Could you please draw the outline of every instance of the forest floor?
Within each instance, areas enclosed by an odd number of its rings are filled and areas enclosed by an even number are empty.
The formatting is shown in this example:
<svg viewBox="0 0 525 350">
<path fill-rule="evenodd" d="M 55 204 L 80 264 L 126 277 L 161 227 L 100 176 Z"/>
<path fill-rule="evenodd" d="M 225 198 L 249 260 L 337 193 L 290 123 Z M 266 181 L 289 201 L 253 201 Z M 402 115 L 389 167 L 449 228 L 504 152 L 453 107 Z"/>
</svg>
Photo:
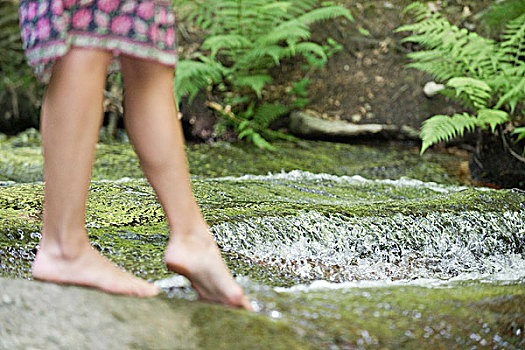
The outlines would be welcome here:
<svg viewBox="0 0 525 350">
<path fill-rule="evenodd" d="M 331 21 L 318 24 L 313 30 L 313 41 L 322 42 L 331 37 L 342 46 L 342 50 L 334 54 L 323 67 L 305 73 L 311 82 L 308 91 L 310 104 L 307 108 L 316 112 L 321 117 L 326 119 L 345 120 L 360 124 L 372 123 L 402 125 L 406 125 L 418 128 L 425 119 L 436 114 L 450 114 L 457 110 L 459 106 L 439 95 L 429 99 L 423 94 L 423 88 L 426 83 L 433 80 L 428 74 L 404 67 L 409 61 L 405 56 L 414 49 L 413 45 L 400 42 L 408 33 L 396 33 L 395 29 L 414 20 L 410 15 L 403 13 L 403 9 L 412 1 L 399 0 L 385 1 L 368 1 L 342 0 L 343 5 L 350 9 L 355 19 L 354 23 L 344 20 Z M 491 1 L 446 1 L 447 5 L 443 6 L 444 1 L 435 1 L 428 3 L 443 12 L 454 24 L 473 29 L 479 28 L 479 20 L 476 15 L 488 7 Z M 300 80 L 304 73 L 301 62 L 283 66 L 282 83 Z M 283 96 L 282 92 L 277 89 L 276 96 Z"/>
<path fill-rule="evenodd" d="M 294 83 L 309 81 L 306 85 L 308 104 L 305 109 L 323 119 L 348 121 L 358 124 L 379 124 L 406 125 L 418 130 L 424 120 L 435 114 L 450 114 L 462 108 L 440 94 L 430 99 L 423 94 L 423 86 L 434 79 L 428 74 L 404 67 L 409 61 L 406 55 L 415 49 L 414 45 L 400 42 L 408 33 L 396 33 L 395 28 L 413 22 L 413 18 L 402 11 L 411 1 L 402 0 L 376 1 L 340 0 L 336 1 L 350 10 L 356 21 L 352 22 L 345 19 L 317 23 L 312 30 L 312 41 L 326 46 L 329 37 L 340 45 L 340 50 L 334 52 L 324 66 L 307 67 L 305 59 L 299 58 L 283 62 L 272 73 L 275 79 L 273 84 L 263 91 L 263 99 L 266 103 L 274 101 L 291 106 L 295 97 L 291 92 Z M 492 1 L 453 0 L 427 2 L 444 14 L 455 24 L 474 30 L 482 27 L 480 13 L 487 9 Z M 213 126 L 217 119 L 204 105 L 207 97 L 201 94 L 190 107 L 182 105 L 187 139 L 199 141 L 213 141 Z M 198 49 L 201 34 L 190 30 L 179 40 L 181 58 Z M 287 119 L 283 117 L 275 126 L 287 132 Z M 211 96 L 211 98 L 220 100 L 220 96 Z"/>
</svg>

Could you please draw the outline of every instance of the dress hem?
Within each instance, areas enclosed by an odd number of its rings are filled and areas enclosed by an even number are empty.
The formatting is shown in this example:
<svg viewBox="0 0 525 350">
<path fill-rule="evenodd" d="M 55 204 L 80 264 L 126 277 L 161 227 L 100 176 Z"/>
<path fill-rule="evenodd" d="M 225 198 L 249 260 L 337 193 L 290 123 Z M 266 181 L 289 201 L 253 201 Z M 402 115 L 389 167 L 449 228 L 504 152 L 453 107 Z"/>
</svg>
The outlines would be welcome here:
<svg viewBox="0 0 525 350">
<path fill-rule="evenodd" d="M 176 52 L 173 50 L 164 50 L 153 45 L 138 42 L 118 36 L 73 31 L 69 31 L 67 38 L 57 40 L 26 50 L 26 55 L 30 65 L 34 67 L 37 75 L 40 80 L 44 82 L 48 82 L 50 77 L 52 64 L 58 58 L 63 56 L 73 47 L 97 49 L 110 52 L 117 58 L 121 55 L 130 56 L 135 58 L 158 62 L 160 64 L 171 67 L 175 67 L 178 61 Z M 118 61 L 114 62 L 110 68 L 110 71 L 118 70 Z"/>
</svg>

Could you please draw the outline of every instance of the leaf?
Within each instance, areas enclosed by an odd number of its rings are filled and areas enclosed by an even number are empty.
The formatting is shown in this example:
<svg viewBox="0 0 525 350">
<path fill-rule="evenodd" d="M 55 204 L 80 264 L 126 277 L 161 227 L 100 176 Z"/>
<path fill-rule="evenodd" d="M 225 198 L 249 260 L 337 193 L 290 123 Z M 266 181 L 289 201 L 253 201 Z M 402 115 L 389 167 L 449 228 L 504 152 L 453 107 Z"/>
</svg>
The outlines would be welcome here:
<svg viewBox="0 0 525 350">
<path fill-rule="evenodd" d="M 472 131 L 474 130 L 478 119 L 466 113 L 462 114 L 455 114 L 451 117 L 444 115 L 436 115 L 424 121 L 420 132 L 420 136 L 422 140 L 421 154 L 425 153 L 425 150 L 433 144 L 442 141 L 448 141 L 454 137 L 459 136 L 463 136 L 465 130 Z"/>
<path fill-rule="evenodd" d="M 268 75 L 252 75 L 250 76 L 239 76 L 235 77 L 235 81 L 231 82 L 235 85 L 240 86 L 247 86 L 251 88 L 257 95 L 260 100 L 261 96 L 262 90 L 266 84 L 271 82 L 274 80 Z"/>
<path fill-rule="evenodd" d="M 238 125 L 238 129 L 241 130 L 245 130 L 246 127 L 250 125 L 250 121 L 248 120 L 244 120 Z M 240 135 L 239 138 L 241 138 Z"/>
<path fill-rule="evenodd" d="M 514 134 L 518 135 L 517 140 L 516 138 L 515 142 L 518 142 L 525 138 L 525 127 L 518 127 L 520 128 L 515 128 L 512 132 L 512 134 Z"/>
<path fill-rule="evenodd" d="M 190 100 L 191 101 L 199 91 L 214 82 L 218 82 L 222 80 L 222 75 L 224 72 L 223 67 L 217 64 L 210 62 L 202 62 L 187 60 L 180 60 L 176 67 L 174 86 L 177 102 L 177 104 L 182 96 L 189 96 Z"/>
<path fill-rule="evenodd" d="M 253 128 L 246 128 L 238 135 L 238 139 L 241 140 L 246 137 L 251 136 L 255 133 L 256 133 Z"/>
<path fill-rule="evenodd" d="M 251 134 L 250 136 L 253 142 L 257 147 L 266 149 L 270 150 L 274 150 L 277 149 L 273 146 L 258 133 L 254 132 L 256 133 Z"/>
<path fill-rule="evenodd" d="M 483 109 L 478 111 L 477 121 L 477 125 L 484 127 L 487 123 L 490 127 L 494 134 L 496 126 L 505 122 L 508 121 L 509 117 L 508 113 L 504 111 L 491 109 Z"/>
<path fill-rule="evenodd" d="M 305 43 L 300 43 L 296 45 L 296 52 L 299 53 L 312 53 L 320 57 L 320 58 L 323 63 L 327 61 L 327 59 L 328 59 L 324 50 L 320 45 L 313 43 L 307 42 Z"/>
<path fill-rule="evenodd" d="M 272 104 L 268 103 L 265 103 L 259 107 L 255 110 L 253 119 L 255 123 L 259 126 L 263 128 L 267 128 L 271 123 L 279 117 L 289 112 L 289 109 L 285 106 L 277 102 Z"/>
<path fill-rule="evenodd" d="M 491 90 L 490 86 L 486 83 L 484 81 L 468 77 L 454 77 L 448 81 L 446 85 L 447 87 L 455 89 L 457 97 L 464 93 L 464 96 L 474 107 L 479 108 L 486 108 L 491 96 Z"/>
<path fill-rule="evenodd" d="M 245 37 L 240 35 L 232 34 L 226 35 L 217 35 L 209 37 L 204 41 L 201 48 L 205 50 L 211 49 L 211 56 L 215 57 L 218 51 L 222 49 L 234 49 L 249 48 L 253 46 L 252 42 Z"/>
<path fill-rule="evenodd" d="M 359 27 L 358 29 L 359 33 L 365 36 L 370 36 L 370 32 L 366 29 L 362 27 Z"/>
</svg>

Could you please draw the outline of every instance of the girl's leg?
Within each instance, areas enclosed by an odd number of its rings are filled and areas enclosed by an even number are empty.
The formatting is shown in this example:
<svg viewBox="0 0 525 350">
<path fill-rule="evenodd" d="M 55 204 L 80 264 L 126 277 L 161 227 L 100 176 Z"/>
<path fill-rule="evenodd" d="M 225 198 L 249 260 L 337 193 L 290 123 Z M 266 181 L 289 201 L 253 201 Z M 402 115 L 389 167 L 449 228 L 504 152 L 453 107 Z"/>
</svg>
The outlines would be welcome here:
<svg viewBox="0 0 525 350">
<path fill-rule="evenodd" d="M 122 57 L 122 69 L 125 87 L 125 123 L 131 140 L 139 157 L 142 169 L 155 190 L 164 209 L 171 229 L 171 234 L 166 253 L 166 263 L 169 269 L 189 278 L 201 299 L 250 309 L 251 307 L 242 290 L 235 282 L 221 257 L 220 252 L 208 229 L 192 193 L 188 168 L 184 151 L 184 143 L 173 95 L 173 69 L 159 64 L 129 57 Z"/>
<path fill-rule="evenodd" d="M 69 53 L 56 62 L 51 80 L 47 89 L 42 110 L 41 127 L 44 158 L 44 176 L 45 182 L 43 227 L 40 247 L 33 265 L 33 276 L 38 279 L 67 284 L 85 285 L 115 293 L 140 296 L 151 296 L 159 293 L 156 287 L 117 268 L 90 246 L 85 227 L 85 212 L 92 165 L 95 153 L 95 148 L 102 119 L 103 92 L 108 64 L 112 58 L 108 52 L 73 48 Z"/>
</svg>

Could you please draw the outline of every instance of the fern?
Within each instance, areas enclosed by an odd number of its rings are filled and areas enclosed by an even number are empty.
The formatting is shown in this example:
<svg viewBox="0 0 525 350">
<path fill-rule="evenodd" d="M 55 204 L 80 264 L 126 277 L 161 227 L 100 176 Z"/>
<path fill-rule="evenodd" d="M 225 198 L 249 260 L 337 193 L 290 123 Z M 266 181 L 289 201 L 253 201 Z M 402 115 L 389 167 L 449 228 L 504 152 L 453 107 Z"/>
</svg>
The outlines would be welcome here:
<svg viewBox="0 0 525 350">
<path fill-rule="evenodd" d="M 447 82 L 446 86 L 453 89 L 455 93 L 456 98 L 462 98 L 467 104 L 471 104 L 474 108 L 479 109 L 486 108 L 491 98 L 491 89 L 489 85 L 481 80 L 476 79 L 467 77 L 454 77 Z"/>
<path fill-rule="evenodd" d="M 269 73 L 271 68 L 280 65 L 281 61 L 298 55 L 315 58 L 322 63 L 327 61 L 326 47 L 310 41 L 310 25 L 316 22 L 341 17 L 353 20 L 349 11 L 341 6 L 317 0 L 289 0 L 285 1 L 249 0 L 215 0 L 212 8 L 209 1 L 201 0 L 174 0 L 180 18 L 200 27 L 209 33 L 200 48 L 201 55 L 193 59 L 192 63 L 182 59 L 175 74 L 183 76 L 176 83 L 177 96 L 194 96 L 197 91 L 212 84 L 220 84 L 229 90 L 227 102 L 239 118 L 228 119 L 240 132 L 239 138 L 247 138 L 260 145 L 264 145 L 260 138 L 270 135 L 277 136 L 281 134 L 269 132 L 267 118 L 270 106 L 263 104 L 260 109 L 253 108 L 251 113 L 247 113 L 246 100 L 256 101 L 261 99 L 266 86 L 273 81 Z M 242 123 L 242 119 L 249 120 L 248 124 Z M 240 98 L 246 95 L 250 98 Z"/>
<path fill-rule="evenodd" d="M 525 139 L 525 127 L 521 127 L 513 130 L 512 134 L 517 135 L 515 142 L 518 142 L 524 139 Z M 525 155 L 525 149 L 524 147 L 523 155 Z"/>
<path fill-rule="evenodd" d="M 489 33 L 495 34 L 499 33 L 504 25 L 506 23 L 518 17 L 525 12 L 525 0 L 507 0 L 505 1 L 495 1 L 494 4 L 489 7 L 483 12 L 482 17 L 482 24 L 489 29 Z"/>
<path fill-rule="evenodd" d="M 490 126 L 491 131 L 494 133 L 497 125 L 501 124 L 509 120 L 509 115 L 505 111 L 489 109 L 483 109 L 478 111 L 478 117 L 476 121 L 478 126 L 484 127 L 486 126 Z"/>
<path fill-rule="evenodd" d="M 405 9 L 415 14 L 416 23 L 400 27 L 395 31 L 412 31 L 411 35 L 402 41 L 418 43 L 424 50 L 407 55 L 413 61 L 407 66 L 431 73 L 437 81 L 446 82 L 447 89 L 443 90 L 445 94 L 456 99 L 477 112 L 473 115 L 462 113 L 449 117 L 440 115 L 432 117 L 423 123 L 421 130 L 422 146 L 421 153 L 436 142 L 447 141 L 456 136 L 462 136 L 465 130 L 473 130 L 475 126 L 487 128 L 494 132 L 497 125 L 514 120 L 517 106 L 523 104 L 525 100 L 525 34 L 525 13 L 507 22 L 500 41 L 492 40 L 451 24 L 440 13 L 432 13 L 427 5 L 420 2 L 414 2 Z"/>
<path fill-rule="evenodd" d="M 433 144 L 442 141 L 448 141 L 457 136 L 463 136 L 465 130 L 473 131 L 476 125 L 476 118 L 466 113 L 461 114 L 455 114 L 451 117 L 446 115 L 436 115 L 424 121 L 422 126 L 420 135 L 423 140 L 421 150 L 422 155 L 426 149 Z"/>
<path fill-rule="evenodd" d="M 267 128 L 271 123 L 279 117 L 289 112 L 288 108 L 279 103 L 265 103 L 257 108 L 254 113 L 253 120 L 259 125 L 263 128 Z"/>
<path fill-rule="evenodd" d="M 266 84 L 271 82 L 274 80 L 269 75 L 263 74 L 258 75 L 238 76 L 237 75 L 234 81 L 234 86 L 241 87 L 249 87 L 256 93 L 259 98 L 261 97 L 262 90 Z"/>
<path fill-rule="evenodd" d="M 190 102 L 200 90 L 207 87 L 212 83 L 216 83 L 221 81 L 223 75 L 227 70 L 221 65 L 208 59 L 207 57 L 200 56 L 200 61 L 183 60 L 177 64 L 177 72 L 174 83 L 175 87 L 177 104 L 183 96 L 189 96 Z"/>
</svg>

